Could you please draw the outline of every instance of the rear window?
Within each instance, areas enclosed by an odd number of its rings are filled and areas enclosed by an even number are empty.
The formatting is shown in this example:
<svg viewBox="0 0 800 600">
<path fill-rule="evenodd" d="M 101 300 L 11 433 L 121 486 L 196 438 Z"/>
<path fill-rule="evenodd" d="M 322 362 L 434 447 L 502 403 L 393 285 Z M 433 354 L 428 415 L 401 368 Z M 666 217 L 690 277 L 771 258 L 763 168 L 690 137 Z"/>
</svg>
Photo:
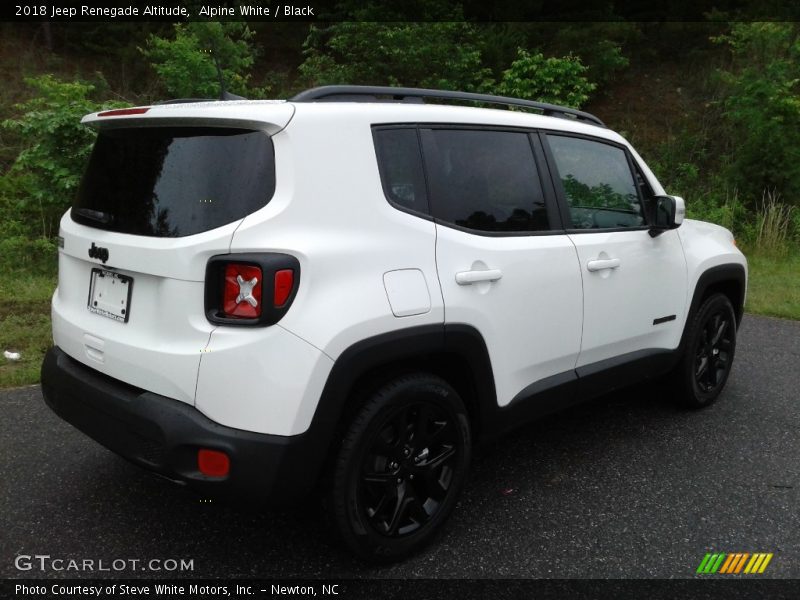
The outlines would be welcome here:
<svg viewBox="0 0 800 600">
<path fill-rule="evenodd" d="M 71 213 L 74 221 L 93 227 L 130 234 L 160 237 L 181 237 L 209 230 L 236 221 L 266 205 L 272 197 L 275 187 L 274 151 L 271 139 L 264 132 L 241 129 L 219 128 L 158 127 L 112 129 L 100 131 Z"/>
</svg>

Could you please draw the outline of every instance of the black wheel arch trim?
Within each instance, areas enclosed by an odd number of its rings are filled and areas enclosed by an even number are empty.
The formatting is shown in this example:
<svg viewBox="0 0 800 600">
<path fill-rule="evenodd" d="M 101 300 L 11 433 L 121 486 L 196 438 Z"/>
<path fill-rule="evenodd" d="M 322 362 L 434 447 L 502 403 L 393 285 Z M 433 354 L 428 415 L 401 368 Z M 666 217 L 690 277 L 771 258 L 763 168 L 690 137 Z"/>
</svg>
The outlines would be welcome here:
<svg viewBox="0 0 800 600">
<path fill-rule="evenodd" d="M 703 272 L 696 283 L 686 320 L 680 346 L 683 348 L 685 343 L 688 329 L 692 318 L 700 307 L 701 303 L 707 292 L 714 285 L 734 283 L 737 287 L 737 297 L 731 299 L 736 319 L 737 329 L 741 322 L 744 311 L 744 302 L 746 290 L 746 274 L 744 265 L 736 263 L 729 263 L 712 267 Z"/>
<path fill-rule="evenodd" d="M 454 355 L 469 365 L 469 372 L 463 375 L 471 378 L 476 397 L 467 409 L 472 413 L 474 423 L 484 422 L 488 407 L 497 405 L 493 373 L 485 343 L 481 335 L 473 326 L 457 324 L 432 324 L 411 327 L 392 331 L 359 341 L 346 349 L 335 361 L 327 380 L 308 430 L 302 435 L 310 445 L 308 455 L 309 461 L 317 461 L 312 470 L 314 478 L 319 478 L 340 427 L 342 416 L 346 414 L 347 404 L 357 382 L 374 369 L 407 361 L 423 364 L 426 355 Z"/>
</svg>

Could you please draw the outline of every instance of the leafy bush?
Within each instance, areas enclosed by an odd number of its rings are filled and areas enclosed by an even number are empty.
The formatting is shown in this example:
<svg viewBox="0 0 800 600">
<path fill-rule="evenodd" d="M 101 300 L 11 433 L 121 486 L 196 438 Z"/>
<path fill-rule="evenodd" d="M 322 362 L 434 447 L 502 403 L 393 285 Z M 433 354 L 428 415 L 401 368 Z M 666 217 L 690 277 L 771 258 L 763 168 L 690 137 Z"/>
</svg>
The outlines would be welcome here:
<svg viewBox="0 0 800 600">
<path fill-rule="evenodd" d="M 500 23 L 478 23 L 478 41 L 483 64 L 489 68 L 493 78 L 497 79 L 516 57 L 519 47 L 528 47 L 534 38 L 536 46 L 541 38 L 533 36 L 531 23 L 517 22 L 502 22 Z"/>
<path fill-rule="evenodd" d="M 80 123 L 84 115 L 104 108 L 126 106 L 119 102 L 97 103 L 89 98 L 95 86 L 83 81 L 61 82 L 50 74 L 24 80 L 38 93 L 35 97 L 15 107 L 23 113 L 20 117 L 3 121 L 1 126 L 18 134 L 27 141 L 27 147 L 20 152 L 9 173 L 4 176 L 0 192 L 0 204 L 7 218 L 25 221 L 28 229 L 46 238 L 56 234 L 60 216 L 72 200 L 95 137 L 95 132 Z"/>
<path fill-rule="evenodd" d="M 18 272 L 22 274 L 34 272 L 39 273 L 46 273 L 52 271 L 56 262 L 57 253 L 55 244 L 53 240 L 39 237 L 31 240 L 25 233 L 14 236 L 0 238 L 0 269 L 5 273 Z"/>
<path fill-rule="evenodd" d="M 504 73 L 498 87 L 499 93 L 503 95 L 564 105 L 579 108 L 585 103 L 596 86 L 584 77 L 587 70 L 578 58 L 571 56 L 559 58 L 545 58 L 541 53 L 530 54 L 521 47 L 518 51 L 518 57 Z"/>
<path fill-rule="evenodd" d="M 597 84 L 605 84 L 611 80 L 616 73 L 623 70 L 629 66 L 629 59 L 622 54 L 622 49 L 620 45 L 610 40 L 599 40 L 593 51 L 586 60 L 588 71 L 593 82 Z"/>
<path fill-rule="evenodd" d="M 729 125 L 730 163 L 729 178 L 741 191 L 750 206 L 755 207 L 764 190 L 773 190 L 794 205 L 800 203 L 800 72 L 800 38 L 797 25 L 789 23 L 737 23 L 732 26 L 729 34 L 714 39 L 727 45 L 732 55 L 732 66 L 730 70 L 720 71 L 723 82 L 727 85 L 727 94 L 722 103 L 723 113 Z"/>
<path fill-rule="evenodd" d="M 345 17 L 351 21 L 334 23 L 324 28 L 313 26 L 304 44 L 305 61 L 298 67 L 307 84 L 314 85 L 337 84 L 361 84 L 424 87 L 476 91 L 488 87 L 490 71 L 483 66 L 477 32 L 474 26 L 464 22 L 460 7 L 436 1 L 421 2 L 419 19 L 440 19 L 434 22 L 387 22 L 387 13 L 381 13 L 381 22 L 376 22 L 376 8 L 372 6 L 350 10 Z"/>
<path fill-rule="evenodd" d="M 226 90 L 235 94 L 257 96 L 259 91 L 248 89 L 249 70 L 253 65 L 256 53 L 251 42 L 253 34 L 244 22 L 193 22 L 186 24 L 175 24 L 174 29 L 175 39 L 168 39 L 155 35 L 150 35 L 146 48 L 139 50 L 148 59 L 170 95 L 177 98 L 219 98 L 221 93 L 217 63 L 223 75 Z"/>
<path fill-rule="evenodd" d="M 740 201 L 738 193 L 735 189 L 732 193 L 727 193 L 722 198 L 707 195 L 687 200 L 687 217 L 710 222 L 723 226 L 733 232 L 737 238 L 746 244 L 754 244 L 757 234 L 757 228 L 752 215 Z"/>
<path fill-rule="evenodd" d="M 639 24 L 617 20 L 598 20 L 593 22 L 576 23 L 572 26 L 558 27 L 553 40 L 547 47 L 548 52 L 554 54 L 568 53 L 578 57 L 587 68 L 587 78 L 592 82 L 602 87 L 611 81 L 615 75 L 629 66 L 630 61 L 623 53 L 622 47 L 642 38 Z"/>
</svg>

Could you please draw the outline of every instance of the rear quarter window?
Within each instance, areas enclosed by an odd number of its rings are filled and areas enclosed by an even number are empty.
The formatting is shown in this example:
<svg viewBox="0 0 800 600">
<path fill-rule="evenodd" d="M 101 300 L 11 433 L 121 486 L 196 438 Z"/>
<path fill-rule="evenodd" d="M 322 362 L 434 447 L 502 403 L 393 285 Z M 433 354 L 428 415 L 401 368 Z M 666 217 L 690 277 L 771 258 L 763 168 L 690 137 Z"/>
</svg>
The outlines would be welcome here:
<svg viewBox="0 0 800 600">
<path fill-rule="evenodd" d="M 389 201 L 400 208 L 424 214 L 428 212 L 427 192 L 417 132 L 416 128 L 376 128 L 373 133 L 380 174 L 384 192 Z"/>
</svg>

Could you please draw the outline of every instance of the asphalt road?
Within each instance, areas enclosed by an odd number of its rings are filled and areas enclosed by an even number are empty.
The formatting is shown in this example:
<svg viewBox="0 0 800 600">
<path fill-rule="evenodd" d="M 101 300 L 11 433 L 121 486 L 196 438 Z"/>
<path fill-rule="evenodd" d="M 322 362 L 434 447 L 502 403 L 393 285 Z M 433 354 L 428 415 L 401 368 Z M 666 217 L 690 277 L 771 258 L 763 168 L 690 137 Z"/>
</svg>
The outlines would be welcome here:
<svg viewBox="0 0 800 600">
<path fill-rule="evenodd" d="M 360 564 L 332 539 L 313 504 L 282 512 L 258 513 L 205 502 L 190 492 L 139 470 L 63 423 L 44 406 L 38 386 L 0 392 L 0 577 L 96 577 L 98 573 L 19 571 L 13 566 L 16 555 L 48 554 L 53 557 L 110 561 L 117 559 L 193 559 L 194 571 L 183 573 L 121 571 L 116 576 L 260 577 L 607 578 L 691 578 L 706 552 L 773 552 L 766 576 L 800 579 L 800 323 L 747 316 L 741 329 L 734 371 L 723 396 L 714 407 L 697 412 L 676 409 L 660 391 L 640 387 L 537 421 L 476 456 L 467 488 L 443 535 L 426 551 L 402 564 L 377 569 Z"/>
</svg>

